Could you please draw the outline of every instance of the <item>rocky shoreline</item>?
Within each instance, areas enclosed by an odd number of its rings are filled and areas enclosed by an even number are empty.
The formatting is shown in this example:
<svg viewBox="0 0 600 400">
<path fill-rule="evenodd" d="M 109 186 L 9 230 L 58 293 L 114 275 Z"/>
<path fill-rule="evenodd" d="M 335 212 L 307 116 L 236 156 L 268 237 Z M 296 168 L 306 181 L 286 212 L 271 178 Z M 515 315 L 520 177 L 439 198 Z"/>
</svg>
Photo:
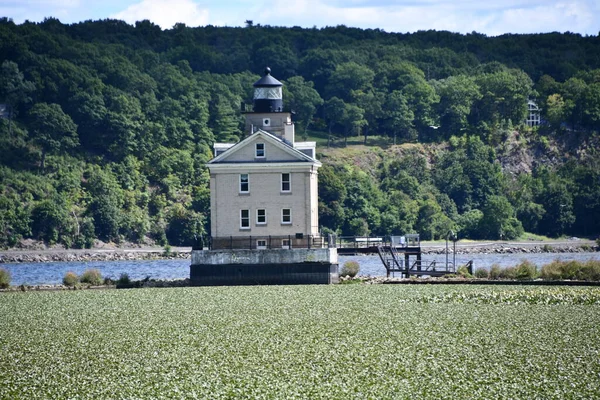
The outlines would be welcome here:
<svg viewBox="0 0 600 400">
<path fill-rule="evenodd" d="M 11 252 L 0 253 L 0 263 L 37 263 L 60 262 L 79 262 L 102 261 L 124 261 L 147 260 L 164 260 L 185 259 L 190 258 L 190 252 L 174 252 L 167 254 L 160 251 L 148 251 L 144 252 L 136 251 L 108 251 L 96 252 L 93 250 L 82 252 L 56 251 L 48 252 L 34 252 L 34 251 L 10 253 Z"/>
<path fill-rule="evenodd" d="M 585 244 L 581 245 L 559 245 L 527 246 L 518 246 L 503 244 L 495 244 L 478 247 L 461 247 L 456 249 L 456 254 L 530 254 L 553 253 L 576 253 L 593 252 L 600 251 L 598 247 Z M 431 254 L 445 254 L 447 248 L 428 248 L 424 247 L 422 250 L 422 254 L 426 255 Z M 453 248 L 449 246 L 450 255 L 453 251 Z"/>
<path fill-rule="evenodd" d="M 190 258 L 191 248 L 180 248 L 176 251 L 166 252 L 162 249 L 96 249 L 82 250 L 78 249 L 72 250 L 67 249 L 61 250 L 15 250 L 0 252 L 0 263 L 33 263 L 66 262 L 113 261 L 117 261 L 186 259 Z M 456 254 L 528 254 L 551 253 L 579 253 L 600 251 L 598 247 L 590 244 L 556 245 L 549 244 L 539 245 L 516 245 L 505 243 L 481 244 L 468 245 L 462 244 L 456 250 Z M 424 245 L 421 253 L 425 255 L 445 254 L 446 248 L 442 246 L 432 247 Z M 451 245 L 448 252 L 452 253 L 453 249 Z"/>
</svg>

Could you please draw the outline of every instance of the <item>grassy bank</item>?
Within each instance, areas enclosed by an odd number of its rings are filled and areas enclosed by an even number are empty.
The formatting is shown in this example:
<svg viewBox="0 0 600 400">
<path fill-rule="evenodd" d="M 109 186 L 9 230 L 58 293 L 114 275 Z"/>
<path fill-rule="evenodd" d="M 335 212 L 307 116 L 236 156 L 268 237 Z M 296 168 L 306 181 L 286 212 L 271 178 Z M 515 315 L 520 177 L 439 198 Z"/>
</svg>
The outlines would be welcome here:
<svg viewBox="0 0 600 400">
<path fill-rule="evenodd" d="M 135 290 L 6 293 L 0 296 L 0 315 L 4 316 L 0 339 L 0 398 L 407 398 L 597 398 L 597 378 L 600 371 L 600 290 L 592 288 L 488 287 L 334 285 L 330 286 L 303 286 L 180 288 Z"/>
</svg>

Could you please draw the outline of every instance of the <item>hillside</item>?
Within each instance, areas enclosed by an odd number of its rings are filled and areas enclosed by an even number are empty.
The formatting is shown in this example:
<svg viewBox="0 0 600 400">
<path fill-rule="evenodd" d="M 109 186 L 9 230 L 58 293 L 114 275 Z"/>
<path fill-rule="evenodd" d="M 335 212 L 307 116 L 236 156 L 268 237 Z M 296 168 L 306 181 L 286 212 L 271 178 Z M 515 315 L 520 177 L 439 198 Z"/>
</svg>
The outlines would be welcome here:
<svg viewBox="0 0 600 400">
<path fill-rule="evenodd" d="M 212 156 L 212 143 L 236 141 L 244 137 L 240 104 L 252 102 L 252 85 L 267 64 L 284 84 L 284 106 L 295 112 L 297 136 L 318 140 L 325 165 L 320 174 L 321 228 L 349 235 L 420 231 L 424 238 L 444 237 L 450 229 L 464 237 L 492 239 L 517 237 L 523 230 L 546 235 L 596 236 L 600 225 L 600 177 L 598 135 L 600 119 L 600 38 L 573 34 L 505 35 L 499 37 L 431 31 L 405 34 L 337 27 L 312 29 L 248 26 L 244 28 L 190 27 L 180 24 L 166 31 L 146 20 L 132 26 L 117 20 L 89 21 L 68 26 L 51 17 L 40 23 L 16 24 L 2 17 L 0 25 L 0 247 L 12 247 L 27 238 L 74 247 L 91 247 L 95 240 L 165 245 L 190 245 L 195 235 L 206 234 L 209 221 L 209 178 L 204 165 Z M 544 124 L 534 128 L 524 125 L 528 99 L 536 99 Z M 327 141 L 336 148 L 327 151 Z"/>
</svg>

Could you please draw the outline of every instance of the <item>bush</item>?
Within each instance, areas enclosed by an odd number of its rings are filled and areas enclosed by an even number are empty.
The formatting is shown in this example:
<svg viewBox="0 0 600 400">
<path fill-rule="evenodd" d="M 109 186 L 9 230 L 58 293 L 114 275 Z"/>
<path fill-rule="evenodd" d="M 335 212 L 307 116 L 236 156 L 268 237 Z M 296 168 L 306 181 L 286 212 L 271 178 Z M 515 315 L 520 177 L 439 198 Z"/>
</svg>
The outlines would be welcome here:
<svg viewBox="0 0 600 400">
<path fill-rule="evenodd" d="M 581 264 L 576 261 L 569 261 L 561 263 L 561 275 L 562 279 L 573 280 L 578 279 L 579 274 L 581 269 Z"/>
<path fill-rule="evenodd" d="M 74 272 L 70 271 L 64 275 L 63 280 L 63 284 L 66 286 L 72 287 L 76 285 L 79 281 L 79 277 Z"/>
<path fill-rule="evenodd" d="M 459 267 L 456 273 L 459 277 L 467 278 L 471 278 L 472 276 L 469 272 L 469 271 L 466 265 L 462 265 L 464 266 Z"/>
<path fill-rule="evenodd" d="M 489 274 L 489 278 L 493 280 L 497 280 L 499 279 L 502 272 L 502 271 L 499 265 L 497 264 L 493 264 L 490 269 Z"/>
<path fill-rule="evenodd" d="M 501 269 L 498 278 L 501 279 L 513 280 L 516 279 L 516 268 L 514 267 L 506 267 L 508 268 Z"/>
<path fill-rule="evenodd" d="M 586 281 L 600 281 L 600 261 L 596 260 L 590 260 L 584 264 L 580 273 L 579 278 Z"/>
<path fill-rule="evenodd" d="M 0 288 L 8 288 L 10 284 L 11 278 L 11 277 L 10 273 L 6 270 L 2 268 L 0 268 Z"/>
<path fill-rule="evenodd" d="M 592 260 L 583 263 L 576 261 L 564 261 L 556 260 L 551 263 L 543 266 L 540 277 L 545 280 L 573 280 L 596 281 L 600 281 L 600 261 Z"/>
<path fill-rule="evenodd" d="M 354 277 L 358 274 L 359 270 L 359 263 L 356 261 L 348 261 L 346 262 L 345 262 L 340 272 L 340 276 L 348 276 L 353 278 Z"/>
<path fill-rule="evenodd" d="M 82 283 L 86 283 L 95 286 L 101 285 L 103 281 L 101 273 L 96 269 L 87 269 L 82 275 L 80 280 Z"/>
<path fill-rule="evenodd" d="M 485 268 L 479 267 L 481 268 L 477 268 L 474 272 L 474 277 L 476 278 L 483 279 L 487 279 L 488 277 L 488 272 Z"/>
<path fill-rule="evenodd" d="M 124 287 L 130 287 L 131 285 L 131 281 L 129 275 L 126 273 L 121 273 L 119 278 L 116 283 L 117 288 Z"/>
<path fill-rule="evenodd" d="M 537 278 L 537 266 L 532 263 L 526 260 L 516 266 L 515 273 L 516 279 L 521 280 L 529 280 Z"/>
<path fill-rule="evenodd" d="M 561 265 L 563 262 L 556 260 L 551 263 L 544 265 L 541 270 L 540 277 L 545 280 L 558 280 L 562 279 L 562 269 Z"/>
</svg>

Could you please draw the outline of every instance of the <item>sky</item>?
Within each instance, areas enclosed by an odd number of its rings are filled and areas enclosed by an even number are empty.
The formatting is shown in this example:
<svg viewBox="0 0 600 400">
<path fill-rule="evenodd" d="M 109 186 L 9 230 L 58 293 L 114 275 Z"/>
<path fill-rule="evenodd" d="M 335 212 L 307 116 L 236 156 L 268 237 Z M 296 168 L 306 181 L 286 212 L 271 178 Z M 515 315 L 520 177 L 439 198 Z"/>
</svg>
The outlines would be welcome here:
<svg viewBox="0 0 600 400">
<path fill-rule="evenodd" d="M 146 18 L 164 29 L 170 29 L 176 23 L 183 23 L 191 27 L 208 25 L 221 26 L 243 26 L 248 19 L 256 24 L 276 26 L 298 26 L 306 28 L 342 25 L 361 28 L 381 29 L 387 32 L 412 32 L 431 29 L 465 33 L 477 32 L 492 36 L 508 33 L 519 33 L 572 32 L 584 35 L 600 35 L 600 0 L 335 0 L 166 0 L 0 0 L 0 17 L 7 17 L 19 24 L 27 20 L 37 23 L 47 17 L 54 17 L 65 23 L 69 23 L 110 18 L 123 20 L 131 24 Z"/>
</svg>

